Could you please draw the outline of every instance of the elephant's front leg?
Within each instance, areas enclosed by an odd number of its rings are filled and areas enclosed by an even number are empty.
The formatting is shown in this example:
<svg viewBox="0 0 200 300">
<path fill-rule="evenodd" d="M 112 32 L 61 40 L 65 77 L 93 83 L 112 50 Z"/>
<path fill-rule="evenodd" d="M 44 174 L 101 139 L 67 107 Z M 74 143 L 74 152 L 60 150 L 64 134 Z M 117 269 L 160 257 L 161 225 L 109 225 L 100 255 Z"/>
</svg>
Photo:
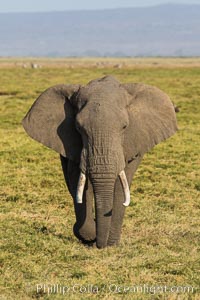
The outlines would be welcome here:
<svg viewBox="0 0 200 300">
<path fill-rule="evenodd" d="M 120 240 L 121 232 L 122 225 L 125 211 L 125 206 L 123 205 L 124 199 L 124 193 L 120 179 L 119 180 L 119 176 L 116 181 L 114 195 L 113 207 L 112 214 L 111 225 L 108 242 L 107 245 L 110 246 L 118 244 Z M 125 171 L 127 179 L 130 188 L 133 178 L 134 174 L 138 167 L 142 158 L 141 157 L 137 157 L 136 159 L 131 162 L 126 166 Z"/>
<path fill-rule="evenodd" d="M 93 214 L 93 192 L 91 184 L 89 180 L 87 180 L 84 191 L 83 198 L 83 204 L 76 204 L 76 196 L 77 188 L 80 172 L 79 166 L 73 162 L 61 156 L 61 162 L 64 175 L 67 186 L 73 198 L 75 212 L 76 218 L 76 222 L 73 229 L 76 237 L 80 240 L 85 243 L 95 242 L 96 236 L 96 228 L 94 219 Z"/>
</svg>

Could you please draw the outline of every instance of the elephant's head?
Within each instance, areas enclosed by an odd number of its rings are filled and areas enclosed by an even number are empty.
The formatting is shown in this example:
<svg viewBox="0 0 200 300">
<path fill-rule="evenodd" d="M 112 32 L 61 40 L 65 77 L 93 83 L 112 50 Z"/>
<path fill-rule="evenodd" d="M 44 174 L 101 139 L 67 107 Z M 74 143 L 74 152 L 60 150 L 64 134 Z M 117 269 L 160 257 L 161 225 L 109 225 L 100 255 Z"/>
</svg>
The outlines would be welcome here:
<svg viewBox="0 0 200 300">
<path fill-rule="evenodd" d="M 58 85 L 50 88 L 40 95 L 24 119 L 23 124 L 24 128 L 31 137 L 73 161 L 79 163 L 80 169 L 80 178 L 77 189 L 77 202 L 81 204 L 86 177 L 90 179 L 93 187 L 95 202 L 97 241 L 99 247 L 106 246 L 110 228 L 110 216 L 112 215 L 114 186 L 119 175 L 124 189 L 124 205 L 128 206 L 130 198 L 129 188 L 124 170 L 125 166 L 138 156 L 142 156 L 155 145 L 174 134 L 177 129 L 175 113 L 173 105 L 166 94 L 156 88 L 142 84 L 121 84 L 111 76 L 89 82 L 86 86 L 74 85 Z"/>
</svg>

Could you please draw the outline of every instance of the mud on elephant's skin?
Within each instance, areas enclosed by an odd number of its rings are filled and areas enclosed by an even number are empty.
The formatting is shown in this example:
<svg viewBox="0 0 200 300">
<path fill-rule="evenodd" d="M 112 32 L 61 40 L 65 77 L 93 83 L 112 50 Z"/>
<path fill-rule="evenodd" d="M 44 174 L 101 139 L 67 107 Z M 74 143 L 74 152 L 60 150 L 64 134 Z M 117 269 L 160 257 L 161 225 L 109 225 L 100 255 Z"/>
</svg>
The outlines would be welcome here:
<svg viewBox="0 0 200 300">
<path fill-rule="evenodd" d="M 76 222 L 74 226 L 74 233 L 76 237 L 85 243 L 95 242 L 98 248 L 114 245 L 119 243 L 124 212 L 130 201 L 130 194 L 129 189 L 135 172 L 144 154 L 157 144 L 173 135 L 177 129 L 174 107 L 168 96 L 158 88 L 139 83 L 132 83 L 122 84 L 110 75 L 93 81 L 84 86 L 78 85 L 56 85 L 43 92 L 35 102 L 23 120 L 23 125 L 28 134 L 34 139 L 60 153 L 62 167 L 67 186 L 73 198 L 76 218 Z M 93 213 L 93 197 L 95 210 L 95 220 Z"/>
</svg>

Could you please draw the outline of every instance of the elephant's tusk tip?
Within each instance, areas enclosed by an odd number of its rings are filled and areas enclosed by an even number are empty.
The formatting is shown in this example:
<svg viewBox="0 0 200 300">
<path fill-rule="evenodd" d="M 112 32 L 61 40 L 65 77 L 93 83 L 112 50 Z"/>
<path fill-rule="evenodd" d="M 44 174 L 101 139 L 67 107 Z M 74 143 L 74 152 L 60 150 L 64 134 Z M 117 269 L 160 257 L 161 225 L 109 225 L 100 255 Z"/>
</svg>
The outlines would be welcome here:
<svg viewBox="0 0 200 300">
<path fill-rule="evenodd" d="M 127 200 L 122 204 L 126 207 L 128 207 L 130 204 L 130 198 L 127 202 Z"/>
<path fill-rule="evenodd" d="M 78 204 L 82 204 L 83 202 L 82 203 L 82 198 L 78 197 L 76 197 L 76 203 Z"/>
</svg>

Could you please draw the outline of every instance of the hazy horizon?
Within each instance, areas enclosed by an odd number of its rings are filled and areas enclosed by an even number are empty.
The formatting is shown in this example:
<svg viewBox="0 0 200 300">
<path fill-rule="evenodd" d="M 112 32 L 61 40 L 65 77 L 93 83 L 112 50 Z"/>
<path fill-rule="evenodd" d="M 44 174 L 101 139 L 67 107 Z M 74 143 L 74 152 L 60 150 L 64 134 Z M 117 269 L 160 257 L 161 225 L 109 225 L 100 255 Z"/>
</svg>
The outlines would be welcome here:
<svg viewBox="0 0 200 300">
<path fill-rule="evenodd" d="M 99 3 L 97 3 L 92 0 L 85 0 L 84 2 L 80 0 L 69 1 L 63 0 L 57 0 L 56 2 L 53 0 L 43 0 L 41 3 L 41 0 L 36 0 L 31 3 L 26 0 L 18 0 L 14 5 L 12 0 L 8 0 L 0 4 L 0 13 L 11 13 L 42 12 L 66 11 L 89 10 L 100 10 L 135 7 L 147 7 L 168 4 L 173 4 L 194 5 L 192 4 L 200 5 L 200 0 L 193 0 L 192 2 L 188 0 L 173 0 L 169 1 L 165 0 L 145 0 L 147 1 L 141 0 L 111 0 L 108 2 L 107 0 L 103 0 Z"/>
<path fill-rule="evenodd" d="M 155 6 L 152 8 L 131 8 L 114 10 L 94 11 L 58 12 L 23 14 L 1 15 L 0 22 L 0 56 L 32 56 L 36 57 L 40 56 L 53 57 L 91 56 L 95 57 L 100 56 L 128 57 L 129 56 L 200 56 L 200 42 L 198 38 L 200 34 L 200 6 L 167 5 L 165 6 Z"/>
</svg>

